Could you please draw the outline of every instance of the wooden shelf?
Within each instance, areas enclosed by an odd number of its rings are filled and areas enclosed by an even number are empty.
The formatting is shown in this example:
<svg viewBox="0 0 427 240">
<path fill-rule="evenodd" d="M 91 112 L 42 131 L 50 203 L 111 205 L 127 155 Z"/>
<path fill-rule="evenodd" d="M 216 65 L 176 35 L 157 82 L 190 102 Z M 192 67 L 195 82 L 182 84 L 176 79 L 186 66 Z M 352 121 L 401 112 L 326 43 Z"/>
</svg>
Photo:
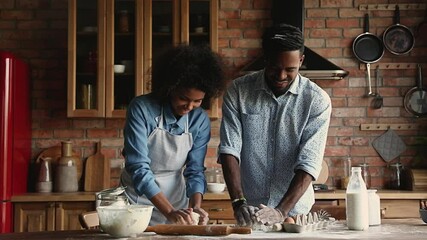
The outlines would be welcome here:
<svg viewBox="0 0 427 240">
<path fill-rule="evenodd" d="M 378 65 L 379 69 L 417 69 L 417 67 L 418 63 L 371 63 L 370 66 L 371 70 L 376 68 Z M 364 70 L 366 69 L 366 65 L 365 63 L 361 63 L 360 65 L 359 63 L 359 69 Z"/>
<path fill-rule="evenodd" d="M 359 5 L 359 11 L 372 10 L 389 10 L 393 11 L 396 9 L 396 5 L 398 5 L 400 10 L 423 10 L 427 8 L 427 4 L 422 4 L 418 3 L 410 4 L 411 3 L 406 4 L 400 3 L 402 4 L 363 4 Z"/>
<path fill-rule="evenodd" d="M 397 130 L 417 130 L 426 129 L 427 127 L 427 125 L 421 124 L 361 124 L 360 127 L 360 129 L 365 131 L 380 130 L 386 130 L 390 129 Z"/>
</svg>

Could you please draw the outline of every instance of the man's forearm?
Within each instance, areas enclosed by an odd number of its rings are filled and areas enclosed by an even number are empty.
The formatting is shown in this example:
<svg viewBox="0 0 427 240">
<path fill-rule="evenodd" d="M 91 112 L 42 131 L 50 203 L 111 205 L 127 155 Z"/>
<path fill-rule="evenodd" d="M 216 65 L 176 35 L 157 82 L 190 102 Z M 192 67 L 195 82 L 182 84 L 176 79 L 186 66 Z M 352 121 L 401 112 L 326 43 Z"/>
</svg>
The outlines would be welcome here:
<svg viewBox="0 0 427 240">
<path fill-rule="evenodd" d="M 238 161 L 234 156 L 227 154 L 220 154 L 220 158 L 221 160 L 224 178 L 224 179 L 226 183 L 231 200 L 236 199 L 238 199 L 244 197 L 244 196 L 241 185 L 240 167 L 239 166 Z"/>
<path fill-rule="evenodd" d="M 281 212 L 282 212 L 283 216 L 287 216 L 289 212 L 295 205 L 305 192 L 309 186 L 310 186 L 313 179 L 311 175 L 301 170 L 297 170 L 289 186 L 288 190 L 283 197 L 277 207 Z"/>
</svg>

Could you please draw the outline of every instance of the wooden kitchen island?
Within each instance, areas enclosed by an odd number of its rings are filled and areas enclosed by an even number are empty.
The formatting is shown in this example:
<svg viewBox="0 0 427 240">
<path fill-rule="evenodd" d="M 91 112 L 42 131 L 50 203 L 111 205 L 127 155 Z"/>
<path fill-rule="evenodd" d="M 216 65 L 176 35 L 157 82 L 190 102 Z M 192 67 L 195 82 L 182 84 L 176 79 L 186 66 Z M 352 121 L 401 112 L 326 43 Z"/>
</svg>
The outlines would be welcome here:
<svg viewBox="0 0 427 240">
<path fill-rule="evenodd" d="M 277 232 L 270 232 L 266 233 L 261 231 L 255 231 L 250 234 L 245 235 L 235 234 L 231 234 L 227 236 L 192 236 L 188 235 L 180 236 L 174 236 L 158 235 L 154 233 L 144 233 L 135 238 L 128 239 L 145 240 L 180 239 L 229 239 L 233 240 L 242 239 L 293 239 L 297 240 L 302 239 L 374 239 L 378 240 L 385 239 L 392 240 L 396 239 L 403 240 L 417 240 L 426 239 L 427 229 L 427 224 L 424 224 L 421 219 L 385 219 L 380 226 L 374 226 L 365 231 L 349 231 L 343 221 L 338 221 L 330 225 L 325 229 L 312 232 L 295 233 Z M 1 234 L 0 239 L 15 240 L 21 239 L 32 240 L 46 240 L 65 239 L 69 240 L 90 239 L 115 239 L 110 236 L 97 230 L 73 230 L 69 231 L 53 231 L 26 233 L 21 233 Z"/>
</svg>

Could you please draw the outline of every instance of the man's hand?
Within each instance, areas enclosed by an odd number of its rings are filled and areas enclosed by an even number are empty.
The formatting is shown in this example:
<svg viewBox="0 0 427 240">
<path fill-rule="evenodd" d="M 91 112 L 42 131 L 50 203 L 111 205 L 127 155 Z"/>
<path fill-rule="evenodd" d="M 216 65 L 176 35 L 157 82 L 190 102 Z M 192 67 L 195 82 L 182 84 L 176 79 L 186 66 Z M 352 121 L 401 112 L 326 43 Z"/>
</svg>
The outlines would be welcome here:
<svg viewBox="0 0 427 240">
<path fill-rule="evenodd" d="M 263 223 L 261 224 L 267 225 L 269 226 L 274 224 L 275 223 L 283 222 L 284 221 L 284 217 L 282 213 L 278 209 L 274 208 L 268 207 L 262 204 L 261 203 L 259 208 L 260 210 L 255 213 L 256 219 L 257 221 Z"/>
<path fill-rule="evenodd" d="M 255 214 L 257 210 L 258 212 L 258 208 L 251 206 L 247 204 L 242 204 L 242 205 L 235 209 L 234 212 L 234 216 L 237 221 L 237 225 L 240 226 L 252 227 L 252 226 L 256 221 Z"/>
</svg>

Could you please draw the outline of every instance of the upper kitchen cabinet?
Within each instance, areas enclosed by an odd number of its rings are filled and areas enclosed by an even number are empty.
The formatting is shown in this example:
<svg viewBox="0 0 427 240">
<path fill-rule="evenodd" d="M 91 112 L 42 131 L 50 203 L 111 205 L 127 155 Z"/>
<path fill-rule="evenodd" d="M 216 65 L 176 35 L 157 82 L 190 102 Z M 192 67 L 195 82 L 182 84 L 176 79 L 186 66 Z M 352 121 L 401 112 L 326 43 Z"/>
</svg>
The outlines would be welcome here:
<svg viewBox="0 0 427 240">
<path fill-rule="evenodd" d="M 151 91 L 150 70 L 152 62 L 165 47 L 181 44 L 209 44 L 213 50 L 217 52 L 218 0 L 102 0 L 95 1 L 77 0 L 69 0 L 69 5 L 68 102 L 68 117 L 93 117 L 124 118 L 126 114 L 126 109 L 131 99 L 137 96 Z M 218 117 L 218 105 L 217 100 L 209 111 L 210 117 Z M 126 65 L 123 73 L 115 73 L 114 64 Z"/>
<path fill-rule="evenodd" d="M 125 117 L 125 109 L 132 98 L 143 93 L 143 19 L 143 0 L 100 0 L 96 1 L 76 0 L 69 0 L 68 72 L 68 117 Z M 113 69 L 115 64 L 126 66 L 123 72 L 117 72 Z"/>
<path fill-rule="evenodd" d="M 218 49 L 218 0 L 156 0 L 152 1 L 144 1 L 144 28 L 145 36 L 152 36 L 144 39 L 144 70 L 145 75 L 144 92 L 151 92 L 150 70 L 152 62 L 164 49 L 172 45 L 185 44 L 208 44 L 216 52 Z M 212 104 L 211 108 L 208 112 L 210 117 L 214 118 L 218 117 L 218 100 L 216 99 Z"/>
</svg>

